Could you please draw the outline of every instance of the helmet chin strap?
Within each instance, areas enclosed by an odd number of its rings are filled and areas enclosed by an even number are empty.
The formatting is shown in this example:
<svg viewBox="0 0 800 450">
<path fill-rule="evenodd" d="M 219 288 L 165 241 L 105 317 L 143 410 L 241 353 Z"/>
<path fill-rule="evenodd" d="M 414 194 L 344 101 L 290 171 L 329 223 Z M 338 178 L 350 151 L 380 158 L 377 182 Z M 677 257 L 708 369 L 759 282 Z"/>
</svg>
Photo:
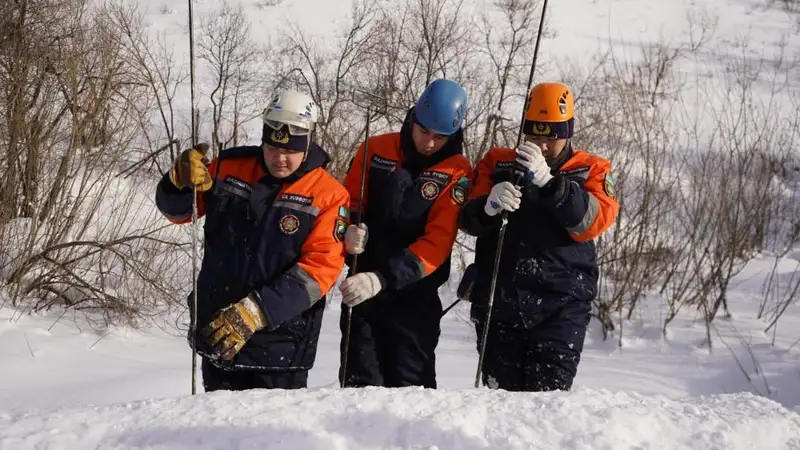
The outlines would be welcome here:
<svg viewBox="0 0 800 450">
<path fill-rule="evenodd" d="M 304 154 L 303 163 L 307 160 L 311 142 L 314 131 L 315 124 L 312 123 L 308 133 L 307 136 L 306 149 Z"/>
</svg>

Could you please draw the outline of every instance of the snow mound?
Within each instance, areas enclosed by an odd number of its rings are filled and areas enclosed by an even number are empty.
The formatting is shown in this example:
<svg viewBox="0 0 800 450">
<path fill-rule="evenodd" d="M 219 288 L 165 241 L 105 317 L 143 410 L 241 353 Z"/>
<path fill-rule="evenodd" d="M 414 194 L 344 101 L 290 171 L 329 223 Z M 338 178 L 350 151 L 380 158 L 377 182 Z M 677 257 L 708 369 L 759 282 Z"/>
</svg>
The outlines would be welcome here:
<svg viewBox="0 0 800 450">
<path fill-rule="evenodd" d="M 514 393 L 487 390 L 427 390 L 420 388 L 387 389 L 377 388 L 351 389 L 322 388 L 294 391 L 217 392 L 184 397 L 42 413 L 0 412 L 0 449 L 77 448 L 128 449 L 252 449 L 500 449 L 727 449 L 800 449 L 800 415 L 772 401 L 748 393 L 676 400 L 665 397 L 582 389 L 567 393 Z"/>
</svg>

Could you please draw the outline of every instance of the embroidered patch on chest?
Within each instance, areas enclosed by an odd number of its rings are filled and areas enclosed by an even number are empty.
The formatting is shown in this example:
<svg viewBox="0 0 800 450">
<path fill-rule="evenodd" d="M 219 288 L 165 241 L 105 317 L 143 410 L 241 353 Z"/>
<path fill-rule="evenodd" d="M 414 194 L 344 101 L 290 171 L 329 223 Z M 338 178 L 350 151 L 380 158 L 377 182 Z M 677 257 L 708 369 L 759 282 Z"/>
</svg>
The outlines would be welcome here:
<svg viewBox="0 0 800 450">
<path fill-rule="evenodd" d="M 296 232 L 299 228 L 300 223 L 298 217 L 294 215 L 290 214 L 282 217 L 279 222 L 279 226 L 281 230 L 284 234 L 290 235 Z"/>
<path fill-rule="evenodd" d="M 423 183 L 420 190 L 422 197 L 426 200 L 433 200 L 439 195 L 440 191 L 439 185 L 433 181 L 428 181 Z"/>
</svg>

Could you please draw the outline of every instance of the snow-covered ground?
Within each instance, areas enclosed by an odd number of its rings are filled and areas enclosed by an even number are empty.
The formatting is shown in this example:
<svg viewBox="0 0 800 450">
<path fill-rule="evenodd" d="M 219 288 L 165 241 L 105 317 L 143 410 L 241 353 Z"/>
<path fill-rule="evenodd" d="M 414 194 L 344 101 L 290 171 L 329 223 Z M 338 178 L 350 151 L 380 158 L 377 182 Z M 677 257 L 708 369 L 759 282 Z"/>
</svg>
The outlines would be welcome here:
<svg viewBox="0 0 800 450">
<path fill-rule="evenodd" d="M 719 318 L 712 329 L 713 346 L 708 349 L 705 325 L 701 316 L 688 307 L 668 326 L 666 339 L 661 330 L 666 305 L 647 302 L 633 320 L 623 322 L 621 347 L 618 333 L 603 339 L 599 322 L 591 320 L 575 388 L 621 392 L 627 391 L 678 398 L 746 392 L 762 395 L 800 413 L 800 304 L 792 305 L 780 320 L 776 333 L 764 333 L 768 322 L 756 318 L 761 281 L 773 260 L 761 258 L 750 263 L 735 280 L 729 297 L 732 318 Z M 151 326 L 144 330 L 113 329 L 109 331 L 91 331 L 82 314 L 70 312 L 63 316 L 56 311 L 38 315 L 20 315 L 7 306 L 0 310 L 0 359 L 5 370 L 0 371 L 0 409 L 49 409 L 90 405 L 105 405 L 127 401 L 188 395 L 191 387 L 191 354 L 184 337 L 174 330 Z M 468 305 L 462 302 L 442 319 L 442 335 L 437 352 L 437 370 L 440 390 L 472 388 L 477 361 L 474 330 L 468 319 Z M 316 388 L 337 388 L 340 302 L 338 293 L 334 290 L 325 313 L 316 364 L 310 375 L 309 386 Z M 795 269 L 799 261 L 785 257 L 783 264 L 787 272 Z M 448 306 L 455 297 L 443 287 L 442 305 Z"/>
<path fill-rule="evenodd" d="M 0 449 L 62 448 L 66 449 L 167 448 L 483 449 L 488 448 L 585 449 L 800 449 L 800 304 L 788 307 L 775 332 L 764 333 L 768 323 L 756 317 L 763 281 L 773 261 L 763 256 L 751 262 L 733 283 L 728 298 L 733 317 L 717 319 L 711 333 L 714 344 L 709 349 L 703 319 L 687 308 L 668 326 L 666 338 L 661 331 L 666 306 L 651 301 L 643 306 L 632 320 L 623 322 L 621 344 L 618 333 L 604 340 L 598 322 L 592 321 L 574 390 L 568 393 L 516 394 L 472 388 L 477 361 L 474 333 L 468 320 L 468 305 L 459 305 L 443 319 L 441 340 L 437 352 L 438 390 L 339 389 L 336 378 L 339 354 L 339 299 L 334 295 L 325 314 L 316 367 L 311 371 L 309 390 L 203 394 L 190 397 L 190 350 L 178 331 L 152 326 L 143 330 L 112 329 L 101 333 L 93 332 L 80 314 L 52 311 L 39 316 L 19 315 L 9 306 L 0 307 Z M 555 75 L 561 57 L 587 58 L 607 45 L 623 50 L 664 37 L 670 42 L 685 43 L 687 13 L 710 14 L 719 18 L 717 46 L 746 35 L 755 50 L 774 51 L 781 37 L 793 34 L 793 19 L 780 10 L 744 0 L 561 0 L 549 3 L 550 28 L 556 33 L 542 44 L 542 58 Z M 349 0 L 329 0 L 322 9 L 312 0 L 242 1 L 255 32 L 268 34 L 274 25 L 304 19 L 305 29 L 325 35 L 349 16 Z M 177 38 L 185 21 L 183 0 L 147 1 L 153 28 L 171 30 Z M 780 262 L 783 277 L 798 269 L 800 252 L 795 252 Z M 195 2 L 200 15 L 214 4 L 207 0 Z M 453 302 L 452 291 L 444 289 L 443 305 Z M 795 32 L 789 50 L 798 53 L 798 38 Z"/>
<path fill-rule="evenodd" d="M 437 362 L 439 389 L 340 389 L 335 377 L 338 369 L 338 298 L 334 297 L 325 315 L 317 363 L 311 373 L 308 391 L 297 392 L 203 393 L 190 397 L 190 352 L 183 338 L 152 328 L 148 331 L 113 330 L 110 334 L 80 331 L 81 316 L 56 316 L 24 316 L 10 323 L 13 310 L 6 307 L 0 313 L 0 449 L 57 448 L 347 448 L 459 449 L 482 448 L 592 449 L 800 449 L 800 344 L 800 306 L 796 305 L 786 313 L 775 336 L 764 334 L 765 322 L 755 319 L 759 275 L 769 266 L 766 260 L 753 262 L 739 278 L 731 298 L 733 319 L 717 322 L 713 350 L 707 349 L 703 320 L 684 313 L 669 327 L 667 340 L 661 336 L 658 305 L 648 308 L 646 315 L 625 324 L 622 348 L 613 339 L 603 340 L 596 320 L 592 324 L 574 390 L 568 393 L 517 394 L 472 388 L 477 359 L 466 305 L 459 305 L 445 317 Z"/>
<path fill-rule="evenodd" d="M 194 398 L 167 399 L 30 416 L 0 413 L 0 449 L 34 448 L 41 443 L 42 448 L 163 449 L 431 449 L 650 449 L 788 449 L 800 446 L 800 418 L 761 398 L 750 395 L 727 396 L 679 401 L 630 393 L 613 393 L 606 391 L 581 391 L 570 394 L 552 393 L 543 395 L 499 393 L 472 390 L 428 391 L 411 387 L 398 392 L 374 388 L 338 390 L 326 388 L 298 392 L 266 391 L 244 393 L 216 393 Z"/>
</svg>

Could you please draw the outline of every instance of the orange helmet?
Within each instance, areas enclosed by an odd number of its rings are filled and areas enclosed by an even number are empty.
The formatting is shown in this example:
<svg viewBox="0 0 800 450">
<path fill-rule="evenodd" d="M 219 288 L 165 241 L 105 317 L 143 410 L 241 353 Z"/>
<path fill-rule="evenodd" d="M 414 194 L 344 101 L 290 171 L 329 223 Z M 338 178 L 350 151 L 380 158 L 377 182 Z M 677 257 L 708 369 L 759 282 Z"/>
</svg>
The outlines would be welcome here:
<svg viewBox="0 0 800 450">
<path fill-rule="evenodd" d="M 569 87 L 562 83 L 554 82 L 544 82 L 538 84 L 531 89 L 528 98 L 523 131 L 526 135 L 541 136 L 560 139 L 572 137 L 574 125 L 574 97 Z"/>
</svg>

